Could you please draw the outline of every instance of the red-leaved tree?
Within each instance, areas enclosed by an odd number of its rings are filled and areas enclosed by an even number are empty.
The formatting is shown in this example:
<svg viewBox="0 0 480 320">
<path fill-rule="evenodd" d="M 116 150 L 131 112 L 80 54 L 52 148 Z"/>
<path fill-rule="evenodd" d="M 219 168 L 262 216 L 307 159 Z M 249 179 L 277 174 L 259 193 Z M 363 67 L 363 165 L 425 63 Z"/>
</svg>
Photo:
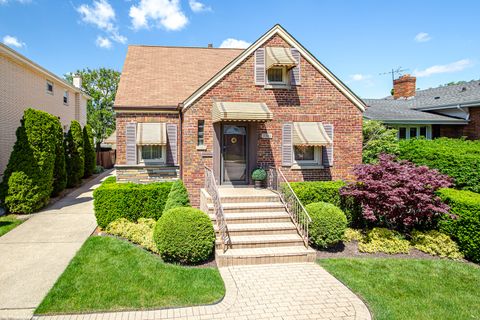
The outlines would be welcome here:
<svg viewBox="0 0 480 320">
<path fill-rule="evenodd" d="M 361 204 L 363 211 L 363 216 L 367 221 L 403 230 L 407 230 L 416 227 L 428 227 L 433 222 L 435 217 L 448 213 L 449 208 L 435 193 L 438 189 L 451 186 L 453 182 L 451 178 L 425 166 L 416 166 L 412 163 L 407 161 L 396 161 L 393 155 L 381 154 L 378 164 L 366 165 L 360 165 L 355 171 L 357 181 L 350 184 L 341 190 L 342 195 L 352 196 Z"/>
</svg>

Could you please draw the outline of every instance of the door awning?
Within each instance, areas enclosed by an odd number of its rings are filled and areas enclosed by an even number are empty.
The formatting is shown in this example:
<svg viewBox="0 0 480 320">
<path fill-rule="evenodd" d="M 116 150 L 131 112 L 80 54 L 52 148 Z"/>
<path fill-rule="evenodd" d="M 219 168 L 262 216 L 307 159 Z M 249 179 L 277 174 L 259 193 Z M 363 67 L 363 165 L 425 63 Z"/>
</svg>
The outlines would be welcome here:
<svg viewBox="0 0 480 320">
<path fill-rule="evenodd" d="M 292 68 L 296 66 L 297 64 L 296 60 L 291 53 L 291 48 L 275 47 L 265 47 L 266 57 L 266 64 L 265 66 L 267 70 L 273 67 L 283 67 Z"/>
<path fill-rule="evenodd" d="M 321 146 L 333 144 L 330 138 L 326 132 L 321 122 L 294 122 L 293 125 L 294 126 L 293 143 L 294 145 L 313 146 Z"/>
<path fill-rule="evenodd" d="M 273 119 L 273 113 L 269 109 L 265 103 L 239 102 L 215 102 L 213 106 L 212 115 L 212 120 L 215 124 L 215 122 L 224 121 L 257 121 L 262 122 L 269 121 Z"/>
<path fill-rule="evenodd" d="M 137 123 L 137 131 L 136 136 L 138 145 L 167 145 L 166 127 L 166 123 Z"/>
</svg>

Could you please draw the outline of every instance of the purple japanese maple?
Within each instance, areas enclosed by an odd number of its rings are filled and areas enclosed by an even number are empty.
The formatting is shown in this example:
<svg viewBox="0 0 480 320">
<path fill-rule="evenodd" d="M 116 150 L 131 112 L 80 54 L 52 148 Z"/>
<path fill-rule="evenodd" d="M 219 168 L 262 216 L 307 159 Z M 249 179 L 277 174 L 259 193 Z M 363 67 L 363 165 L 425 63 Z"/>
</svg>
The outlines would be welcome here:
<svg viewBox="0 0 480 320">
<path fill-rule="evenodd" d="M 360 165 L 355 170 L 357 181 L 345 187 L 341 191 L 342 195 L 352 196 L 361 204 L 363 211 L 363 217 L 368 221 L 400 229 L 411 229 L 418 226 L 427 226 L 433 222 L 434 218 L 444 214 L 448 214 L 449 207 L 445 204 L 441 200 L 435 193 L 438 189 L 451 186 L 453 182 L 451 178 L 425 166 L 417 166 L 407 161 L 396 161 L 393 155 L 381 154 L 378 164 Z"/>
</svg>

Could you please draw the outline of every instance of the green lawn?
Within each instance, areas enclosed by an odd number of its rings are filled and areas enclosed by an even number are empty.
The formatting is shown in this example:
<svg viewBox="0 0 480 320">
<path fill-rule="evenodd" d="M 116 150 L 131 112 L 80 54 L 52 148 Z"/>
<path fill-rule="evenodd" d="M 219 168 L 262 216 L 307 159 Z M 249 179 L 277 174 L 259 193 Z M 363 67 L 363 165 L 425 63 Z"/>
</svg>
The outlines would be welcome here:
<svg viewBox="0 0 480 320">
<path fill-rule="evenodd" d="M 19 225 L 24 221 L 17 218 L 13 215 L 8 215 L 6 216 L 1 216 L 0 219 L 0 236 L 4 235 L 5 234 Z"/>
<path fill-rule="evenodd" d="M 216 302 L 224 296 L 225 288 L 218 270 L 214 268 L 196 268 L 165 264 L 159 257 L 149 253 L 127 242 L 113 237 L 90 237 L 82 247 L 37 309 L 36 314 L 55 313 L 64 313 L 88 311 L 98 311 L 153 308 L 158 307 L 188 306 L 193 305 L 208 304 Z"/>
<path fill-rule="evenodd" d="M 339 258 L 337 259 L 323 259 L 318 261 L 323 267 L 349 287 L 366 301 L 376 320 L 423 319 L 421 320 L 453 319 L 457 320 L 480 319 L 480 268 L 466 263 L 444 260 L 383 259 L 369 258 Z"/>
</svg>

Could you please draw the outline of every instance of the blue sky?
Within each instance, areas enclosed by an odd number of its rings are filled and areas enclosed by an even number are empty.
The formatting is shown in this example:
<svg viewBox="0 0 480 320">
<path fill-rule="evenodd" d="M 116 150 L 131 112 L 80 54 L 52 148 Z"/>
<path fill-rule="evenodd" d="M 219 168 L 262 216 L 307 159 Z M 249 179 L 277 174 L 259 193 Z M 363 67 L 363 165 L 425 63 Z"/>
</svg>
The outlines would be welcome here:
<svg viewBox="0 0 480 320">
<path fill-rule="evenodd" d="M 332 1 L 208 0 L 0 0 L 0 40 L 41 65 L 59 75 L 81 68 L 111 67 L 121 71 L 128 44 L 192 46 L 206 46 L 209 42 L 216 46 L 243 46 L 254 41 L 277 22 L 281 24 L 324 64 L 361 97 L 382 97 L 388 95 L 391 87 L 391 76 L 379 74 L 401 66 L 417 76 L 417 87 L 424 89 L 452 81 L 480 79 L 480 38 L 476 23 L 480 9 L 480 1 Z"/>
</svg>

